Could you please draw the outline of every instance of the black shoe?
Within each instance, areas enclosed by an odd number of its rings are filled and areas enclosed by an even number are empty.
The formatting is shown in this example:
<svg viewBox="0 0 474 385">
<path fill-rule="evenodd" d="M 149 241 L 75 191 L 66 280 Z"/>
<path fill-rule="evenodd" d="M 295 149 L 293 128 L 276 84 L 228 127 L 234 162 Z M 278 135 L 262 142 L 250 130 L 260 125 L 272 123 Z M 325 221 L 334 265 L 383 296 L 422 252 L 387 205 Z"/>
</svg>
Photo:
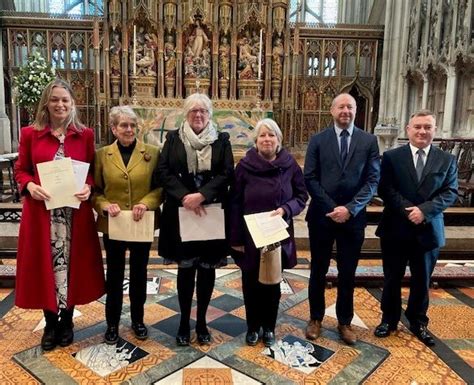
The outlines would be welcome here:
<svg viewBox="0 0 474 385">
<path fill-rule="evenodd" d="M 376 337 L 383 338 L 388 337 L 392 331 L 396 331 L 397 330 L 397 326 L 393 326 L 388 323 L 382 322 L 376 328 L 374 332 L 374 334 Z"/>
<path fill-rule="evenodd" d="M 111 345 L 113 345 L 117 343 L 119 338 L 118 327 L 119 326 L 108 326 L 104 336 L 104 340 L 106 344 Z"/>
<path fill-rule="evenodd" d="M 74 326 L 72 322 L 62 322 L 60 321 L 58 325 L 58 337 L 57 335 L 58 342 L 61 347 L 66 347 L 68 346 L 72 343 L 74 339 L 74 335 L 73 328 Z"/>
<path fill-rule="evenodd" d="M 255 346 L 257 344 L 259 337 L 258 333 L 256 332 L 247 331 L 246 338 L 245 338 L 247 345 L 251 346 Z"/>
<path fill-rule="evenodd" d="M 45 327 L 43 336 L 42 337 L 41 342 L 41 346 L 44 351 L 49 351 L 55 348 L 56 346 L 56 332 L 54 327 Z"/>
<path fill-rule="evenodd" d="M 189 346 L 190 344 L 190 335 L 189 333 L 187 334 L 179 334 L 176 336 L 176 340 L 177 346 Z"/>
<path fill-rule="evenodd" d="M 275 343 L 275 339 L 274 332 L 270 330 L 264 330 L 262 338 L 263 342 L 266 347 L 270 347 L 271 346 Z"/>
<path fill-rule="evenodd" d="M 211 342 L 211 336 L 209 332 L 204 332 L 206 333 L 197 333 L 197 339 L 200 345 L 209 345 Z"/>
<path fill-rule="evenodd" d="M 142 323 L 138 322 L 134 323 L 132 323 L 131 327 L 135 334 L 136 338 L 140 340 L 144 340 L 147 339 L 148 335 L 148 330 L 146 326 Z"/>
<path fill-rule="evenodd" d="M 410 331 L 422 342 L 426 345 L 429 346 L 434 346 L 435 342 L 433 338 L 428 331 L 426 326 L 424 325 L 421 325 L 417 326 L 410 326 Z"/>
</svg>

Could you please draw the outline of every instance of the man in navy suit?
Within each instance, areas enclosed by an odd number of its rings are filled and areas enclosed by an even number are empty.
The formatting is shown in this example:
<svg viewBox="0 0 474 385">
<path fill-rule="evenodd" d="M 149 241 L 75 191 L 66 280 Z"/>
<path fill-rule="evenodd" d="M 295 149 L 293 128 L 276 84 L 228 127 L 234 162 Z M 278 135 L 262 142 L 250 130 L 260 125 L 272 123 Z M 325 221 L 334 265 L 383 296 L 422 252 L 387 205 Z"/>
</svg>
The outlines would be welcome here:
<svg viewBox="0 0 474 385">
<path fill-rule="evenodd" d="M 356 101 L 350 94 L 340 94 L 332 102 L 331 109 L 334 125 L 312 137 L 307 150 L 304 171 L 306 185 L 312 199 L 306 217 L 308 224 L 311 255 L 311 269 L 309 285 L 310 320 L 306 329 L 306 338 L 315 339 L 320 335 L 321 323 L 325 313 L 325 278 L 329 267 L 333 245 L 336 241 L 337 252 L 336 257 L 338 272 L 336 311 L 339 324 L 338 329 L 342 340 L 348 344 L 354 344 L 357 338 L 352 330 L 354 279 L 363 241 L 366 222 L 365 208 L 375 193 L 379 178 L 380 167 L 379 152 L 376 137 L 354 126 L 354 120 L 356 112 Z"/>
<path fill-rule="evenodd" d="M 373 333 L 378 337 L 387 337 L 391 331 L 395 331 L 401 315 L 401 283 L 408 262 L 411 271 L 410 292 L 405 314 L 410 324 L 410 330 L 424 343 L 429 346 L 434 345 L 434 340 L 427 330 L 428 319 L 427 314 L 429 302 L 429 285 L 431 276 L 439 254 L 439 248 L 445 245 L 443 211 L 457 200 L 457 165 L 453 155 L 446 153 L 431 145 L 435 133 L 436 125 L 435 117 L 431 111 L 421 110 L 411 116 L 407 129 L 409 144 L 383 153 L 381 180 L 378 192 L 384 203 L 384 212 L 376 233 L 381 239 L 384 276 L 384 285 L 381 304 L 382 321 Z"/>
</svg>

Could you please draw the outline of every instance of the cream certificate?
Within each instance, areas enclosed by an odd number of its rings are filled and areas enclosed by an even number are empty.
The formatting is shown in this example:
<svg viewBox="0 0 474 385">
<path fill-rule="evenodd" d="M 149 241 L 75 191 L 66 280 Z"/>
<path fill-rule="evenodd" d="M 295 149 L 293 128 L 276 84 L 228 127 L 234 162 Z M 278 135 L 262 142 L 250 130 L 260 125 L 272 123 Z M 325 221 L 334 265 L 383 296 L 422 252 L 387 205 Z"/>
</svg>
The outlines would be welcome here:
<svg viewBox="0 0 474 385">
<path fill-rule="evenodd" d="M 204 206 L 207 214 L 205 215 L 197 216 L 192 210 L 188 210 L 182 207 L 179 208 L 179 223 L 181 240 L 184 242 L 191 241 L 195 241 L 219 239 L 225 239 L 225 232 L 224 211 L 221 207 L 221 204 L 212 204 Z"/>
<path fill-rule="evenodd" d="M 113 217 L 109 216 L 108 221 L 109 238 L 115 240 L 119 240 L 133 242 L 152 242 L 154 237 L 154 211 L 146 211 L 140 221 L 135 221 L 133 218 L 133 214 L 131 210 L 126 211 L 122 210 L 117 216 Z"/>
<path fill-rule="evenodd" d="M 85 184 L 87 176 L 89 169 L 89 163 L 84 162 L 72 159 L 71 161 L 72 161 L 73 170 L 76 182 L 77 189 L 76 192 L 77 192 L 81 191 Z M 78 209 L 80 206 L 81 202 L 79 200 L 78 202 L 72 205 L 70 205 L 70 207 Z"/>
<path fill-rule="evenodd" d="M 37 164 L 37 168 L 41 185 L 50 195 L 52 199 L 45 201 L 46 207 L 49 210 L 61 207 L 70 206 L 80 203 L 79 199 L 73 195 L 77 192 L 77 186 L 72 164 L 71 158 L 64 158 Z"/>
<path fill-rule="evenodd" d="M 256 214 L 244 215 L 245 222 L 256 247 L 258 248 L 278 242 L 289 237 L 289 234 L 286 229 L 287 226 L 280 216 L 270 216 L 270 212 L 265 212 Z"/>
</svg>

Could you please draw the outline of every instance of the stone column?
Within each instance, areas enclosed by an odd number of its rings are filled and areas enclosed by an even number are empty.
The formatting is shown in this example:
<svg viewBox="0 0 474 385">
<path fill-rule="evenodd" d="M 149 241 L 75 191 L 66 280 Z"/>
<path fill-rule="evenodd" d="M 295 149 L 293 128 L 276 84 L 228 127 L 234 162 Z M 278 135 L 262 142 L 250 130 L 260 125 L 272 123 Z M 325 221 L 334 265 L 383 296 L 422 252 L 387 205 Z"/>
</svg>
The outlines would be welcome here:
<svg viewBox="0 0 474 385">
<path fill-rule="evenodd" d="M 379 120 L 375 128 L 374 133 L 379 137 L 380 147 L 381 151 L 395 145 L 397 135 L 400 131 L 402 122 L 400 120 L 403 111 L 404 93 L 404 85 L 403 68 L 406 55 L 408 36 L 408 31 L 407 20 L 409 20 L 409 7 L 406 2 L 401 3 L 394 0 L 387 0 L 385 18 L 384 47 L 382 61 L 381 88 L 379 107 Z"/>
<path fill-rule="evenodd" d="M 5 106 L 4 83 L 3 66 L 1 63 L 3 63 L 3 51 L 1 48 L 0 51 L 0 154 L 12 152 L 11 144 L 11 130 L 10 121 L 5 111 Z M 2 46 L 2 34 L 0 34 L 0 49 Z"/>
<path fill-rule="evenodd" d="M 455 112 L 456 102 L 456 93 L 458 78 L 455 67 L 452 66 L 448 67 L 446 89 L 445 98 L 444 113 L 442 131 L 442 137 L 445 138 L 451 137 L 453 133 Z"/>
<path fill-rule="evenodd" d="M 428 100 L 429 84 L 429 80 L 427 74 L 424 74 L 423 79 L 422 101 L 421 109 L 426 109 L 427 107 Z"/>
<path fill-rule="evenodd" d="M 406 136 L 406 130 L 405 128 L 408 122 L 410 116 L 412 112 L 408 110 L 409 106 L 408 107 L 409 83 L 408 78 L 405 78 L 404 81 L 403 85 L 402 100 L 402 105 L 400 115 L 400 129 L 398 137 L 401 138 L 405 138 Z"/>
</svg>

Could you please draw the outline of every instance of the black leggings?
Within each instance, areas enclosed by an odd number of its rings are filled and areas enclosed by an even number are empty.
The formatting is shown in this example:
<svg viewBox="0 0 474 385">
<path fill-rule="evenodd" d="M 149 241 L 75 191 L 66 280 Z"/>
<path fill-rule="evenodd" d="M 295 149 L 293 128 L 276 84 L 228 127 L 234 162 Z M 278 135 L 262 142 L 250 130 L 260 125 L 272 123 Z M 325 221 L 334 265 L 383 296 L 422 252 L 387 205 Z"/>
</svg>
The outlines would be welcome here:
<svg viewBox="0 0 474 385">
<path fill-rule="evenodd" d="M 265 284 L 261 284 L 258 280 L 258 269 L 247 271 L 242 270 L 242 287 L 246 314 L 247 326 L 249 332 L 258 332 L 261 326 L 265 330 L 274 331 L 276 324 L 281 293 L 280 284 L 269 285 Z"/>
<path fill-rule="evenodd" d="M 196 278 L 197 306 L 197 313 L 196 332 L 200 334 L 207 333 L 206 314 L 214 287 L 215 279 L 215 268 L 191 267 L 184 268 L 178 267 L 177 286 L 178 296 L 181 313 L 181 318 L 178 333 L 182 335 L 189 334 L 190 330 L 190 317 L 195 284 Z M 196 270 L 197 272 L 197 280 L 196 277 Z"/>
</svg>

